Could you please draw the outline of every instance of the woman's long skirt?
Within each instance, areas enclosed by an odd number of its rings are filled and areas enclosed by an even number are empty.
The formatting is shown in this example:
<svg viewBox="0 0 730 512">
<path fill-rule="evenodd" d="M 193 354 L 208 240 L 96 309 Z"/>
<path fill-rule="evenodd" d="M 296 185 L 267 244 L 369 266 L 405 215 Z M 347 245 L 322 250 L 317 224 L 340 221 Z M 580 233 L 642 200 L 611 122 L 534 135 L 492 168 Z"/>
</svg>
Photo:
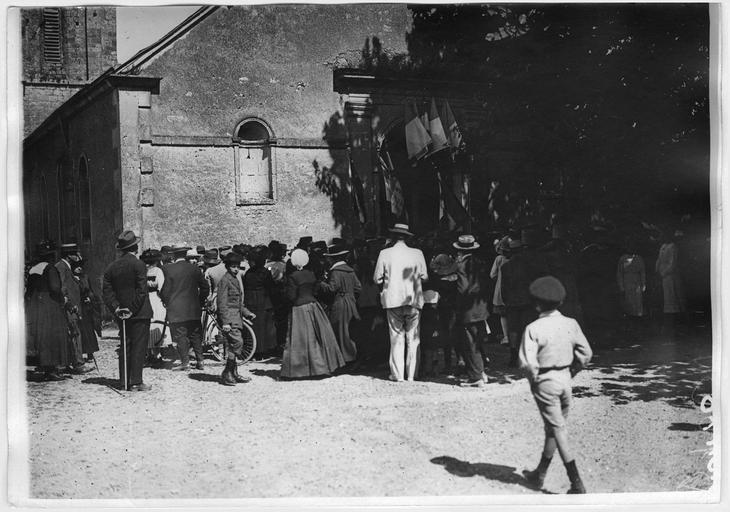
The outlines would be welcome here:
<svg viewBox="0 0 730 512">
<path fill-rule="evenodd" d="M 287 341 L 283 354 L 281 376 L 286 378 L 309 377 L 330 374 L 345 364 L 345 360 L 339 347 L 330 323 L 321 306 L 317 301 L 303 305 L 294 306 L 290 317 Z"/>
</svg>

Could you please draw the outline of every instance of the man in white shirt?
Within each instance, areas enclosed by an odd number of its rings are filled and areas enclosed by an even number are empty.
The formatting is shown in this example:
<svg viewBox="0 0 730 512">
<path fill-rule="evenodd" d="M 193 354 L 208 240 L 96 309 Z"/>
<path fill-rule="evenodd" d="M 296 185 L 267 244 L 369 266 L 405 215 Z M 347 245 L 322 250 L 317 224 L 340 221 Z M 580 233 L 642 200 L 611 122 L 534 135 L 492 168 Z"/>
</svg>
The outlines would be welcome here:
<svg viewBox="0 0 730 512">
<path fill-rule="evenodd" d="M 409 382 L 415 378 L 418 346 L 420 342 L 419 331 L 420 313 L 424 303 L 422 284 L 428 277 L 424 255 L 420 250 L 406 246 L 405 240 L 413 235 L 406 224 L 396 224 L 390 231 L 396 239 L 394 246 L 381 250 L 378 258 L 374 274 L 374 281 L 382 286 L 380 297 L 382 306 L 386 311 L 390 335 L 391 347 L 389 364 L 391 372 L 390 379 L 399 382 L 404 380 L 404 375 Z M 404 353 L 407 345 L 407 359 Z"/>
</svg>

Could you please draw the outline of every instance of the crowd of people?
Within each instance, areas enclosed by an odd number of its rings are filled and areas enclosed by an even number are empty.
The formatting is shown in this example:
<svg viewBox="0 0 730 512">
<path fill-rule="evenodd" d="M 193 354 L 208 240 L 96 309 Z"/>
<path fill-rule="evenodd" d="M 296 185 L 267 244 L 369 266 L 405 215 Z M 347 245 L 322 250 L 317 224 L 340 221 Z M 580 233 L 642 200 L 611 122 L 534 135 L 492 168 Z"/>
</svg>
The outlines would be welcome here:
<svg viewBox="0 0 730 512">
<path fill-rule="evenodd" d="M 610 268 L 627 334 L 636 337 L 651 306 L 647 307 L 647 265 L 630 239 L 616 259 L 599 236 L 580 251 L 574 250 L 562 225 L 553 224 L 548 241 L 542 228 L 529 225 L 483 244 L 472 234 L 417 240 L 406 224 L 394 224 L 386 239 L 314 241 L 310 236 L 302 237 L 292 250 L 278 241 L 256 246 L 240 244 L 209 249 L 178 244 L 139 252 L 140 239 L 131 230 L 121 233 L 115 246 L 121 255 L 105 268 L 101 295 L 95 293 L 84 272 L 84 262 L 76 244 L 40 243 L 34 262 L 27 267 L 26 302 L 28 348 L 38 356 L 38 368 L 48 381 L 63 380 L 64 373 L 83 374 L 90 371 L 101 332 L 101 303 L 112 313 L 120 329 L 119 374 L 123 388 L 142 392 L 151 389 L 143 380 L 143 367 L 162 364 L 162 348 L 166 341 L 178 348 L 172 371 L 204 370 L 203 333 L 205 315 L 213 315 L 226 343 L 227 360 L 219 382 L 230 387 L 252 379 L 239 373 L 238 359 L 243 359 L 243 323 L 251 322 L 256 339 L 256 360 L 281 358 L 280 380 L 316 378 L 346 372 L 361 372 L 387 362 L 390 380 L 400 382 L 431 378 L 440 372 L 460 377 L 461 387 L 482 387 L 488 382 L 489 340 L 509 346 L 509 367 L 520 367 L 528 379 L 545 427 L 545 444 L 539 466 L 525 475 L 530 482 L 540 487 L 555 449 L 559 450 L 572 484 L 569 492 L 585 492 L 568 445 L 564 427 L 571 400 L 571 379 L 593 356 L 583 329 L 591 329 L 610 310 L 603 279 Z M 660 245 L 654 268 L 663 293 L 664 335 L 673 336 L 676 317 L 686 310 L 676 242 L 666 236 Z M 586 257 L 595 265 L 586 268 Z"/>
</svg>

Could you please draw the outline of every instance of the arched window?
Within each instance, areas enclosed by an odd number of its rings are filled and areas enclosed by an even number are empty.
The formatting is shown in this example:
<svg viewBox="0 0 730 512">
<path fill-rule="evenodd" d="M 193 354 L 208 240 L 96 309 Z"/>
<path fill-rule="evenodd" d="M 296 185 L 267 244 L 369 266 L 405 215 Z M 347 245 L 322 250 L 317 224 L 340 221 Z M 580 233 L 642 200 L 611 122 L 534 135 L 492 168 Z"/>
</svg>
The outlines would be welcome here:
<svg viewBox="0 0 730 512">
<path fill-rule="evenodd" d="M 91 241 L 91 216 L 90 193 L 90 187 L 87 162 L 86 158 L 82 156 L 79 163 L 79 207 L 80 219 L 81 237 L 82 241 Z"/>
<path fill-rule="evenodd" d="M 241 205 L 254 204 L 272 204 L 275 200 L 275 187 L 273 155 L 272 146 L 273 140 L 270 128 L 260 119 L 250 118 L 241 122 L 234 132 L 236 180 L 237 198 L 237 204 Z"/>
<path fill-rule="evenodd" d="M 65 159 L 59 163 L 60 197 L 61 243 L 78 242 L 78 222 L 79 216 L 73 167 L 69 159 Z"/>
<path fill-rule="evenodd" d="M 43 232 L 42 238 L 46 240 L 49 239 L 49 211 L 50 213 L 47 180 L 45 172 L 41 174 L 40 181 L 40 194 L 41 212 L 42 234 Z"/>
</svg>

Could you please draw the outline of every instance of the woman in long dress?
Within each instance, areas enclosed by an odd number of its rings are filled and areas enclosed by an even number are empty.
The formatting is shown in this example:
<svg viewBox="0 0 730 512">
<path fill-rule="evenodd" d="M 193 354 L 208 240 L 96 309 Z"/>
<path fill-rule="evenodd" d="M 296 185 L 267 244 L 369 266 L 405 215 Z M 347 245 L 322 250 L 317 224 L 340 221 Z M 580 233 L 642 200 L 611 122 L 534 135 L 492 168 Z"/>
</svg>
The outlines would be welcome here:
<svg viewBox="0 0 730 512">
<path fill-rule="evenodd" d="M 260 245 L 253 248 L 248 255 L 250 267 L 243 276 L 244 300 L 246 308 L 254 314 L 253 327 L 256 337 L 256 351 L 254 355 L 254 360 L 260 360 L 274 355 L 276 350 L 276 334 L 274 322 L 274 309 L 271 297 L 275 292 L 276 284 L 269 269 L 265 267 L 266 260 L 267 246 Z"/>
<path fill-rule="evenodd" d="M 346 364 L 344 360 L 328 318 L 314 295 L 317 279 L 312 271 L 304 268 L 310 260 L 307 253 L 299 248 L 291 254 L 291 262 L 295 269 L 287 278 L 287 296 L 292 304 L 287 340 L 282 360 L 281 378 L 286 379 L 328 375 Z"/>
<path fill-rule="evenodd" d="M 660 276 L 662 284 L 664 321 L 662 330 L 664 335 L 673 340 L 675 336 L 676 324 L 676 320 L 678 315 L 686 311 L 686 300 L 680 274 L 678 249 L 673 237 L 665 235 L 658 256 L 655 266 L 655 270 Z"/>
<path fill-rule="evenodd" d="M 98 338 L 97 336 L 101 336 L 101 302 L 98 296 L 92 288 L 87 275 L 83 269 L 83 261 L 80 260 L 74 270 L 74 278 L 78 279 L 81 299 L 81 312 L 79 324 L 79 329 L 81 334 L 82 350 L 87 357 L 87 361 L 93 361 L 95 352 L 99 351 Z"/>
<path fill-rule="evenodd" d="M 640 327 L 640 321 L 646 315 L 646 310 L 644 304 L 644 293 L 646 289 L 646 277 L 645 264 L 643 258 L 632 249 L 628 249 L 619 259 L 617 270 L 617 282 L 621 297 L 622 310 L 626 320 L 626 333 L 631 338 L 635 338 Z"/>
<path fill-rule="evenodd" d="M 69 352 L 67 348 L 68 324 L 64 308 L 64 299 L 61 287 L 61 280 L 58 271 L 53 264 L 56 252 L 55 245 L 51 242 L 42 242 L 38 248 L 38 263 L 29 269 L 29 274 L 26 293 L 27 303 L 27 333 L 29 342 L 36 348 L 38 355 L 38 370 L 44 372 L 45 380 L 52 381 L 60 381 L 65 379 L 59 373 L 59 368 L 64 368 L 70 365 Z"/>
<path fill-rule="evenodd" d="M 150 324 L 150 334 L 148 343 L 147 358 L 148 365 L 158 365 L 162 363 L 161 347 L 169 341 L 169 331 L 166 324 L 166 309 L 159 295 L 159 291 L 164 283 L 164 274 L 160 266 L 163 256 L 162 252 L 154 249 L 147 249 L 139 257 L 147 266 L 147 281 L 149 298 L 153 314 Z"/>
</svg>

